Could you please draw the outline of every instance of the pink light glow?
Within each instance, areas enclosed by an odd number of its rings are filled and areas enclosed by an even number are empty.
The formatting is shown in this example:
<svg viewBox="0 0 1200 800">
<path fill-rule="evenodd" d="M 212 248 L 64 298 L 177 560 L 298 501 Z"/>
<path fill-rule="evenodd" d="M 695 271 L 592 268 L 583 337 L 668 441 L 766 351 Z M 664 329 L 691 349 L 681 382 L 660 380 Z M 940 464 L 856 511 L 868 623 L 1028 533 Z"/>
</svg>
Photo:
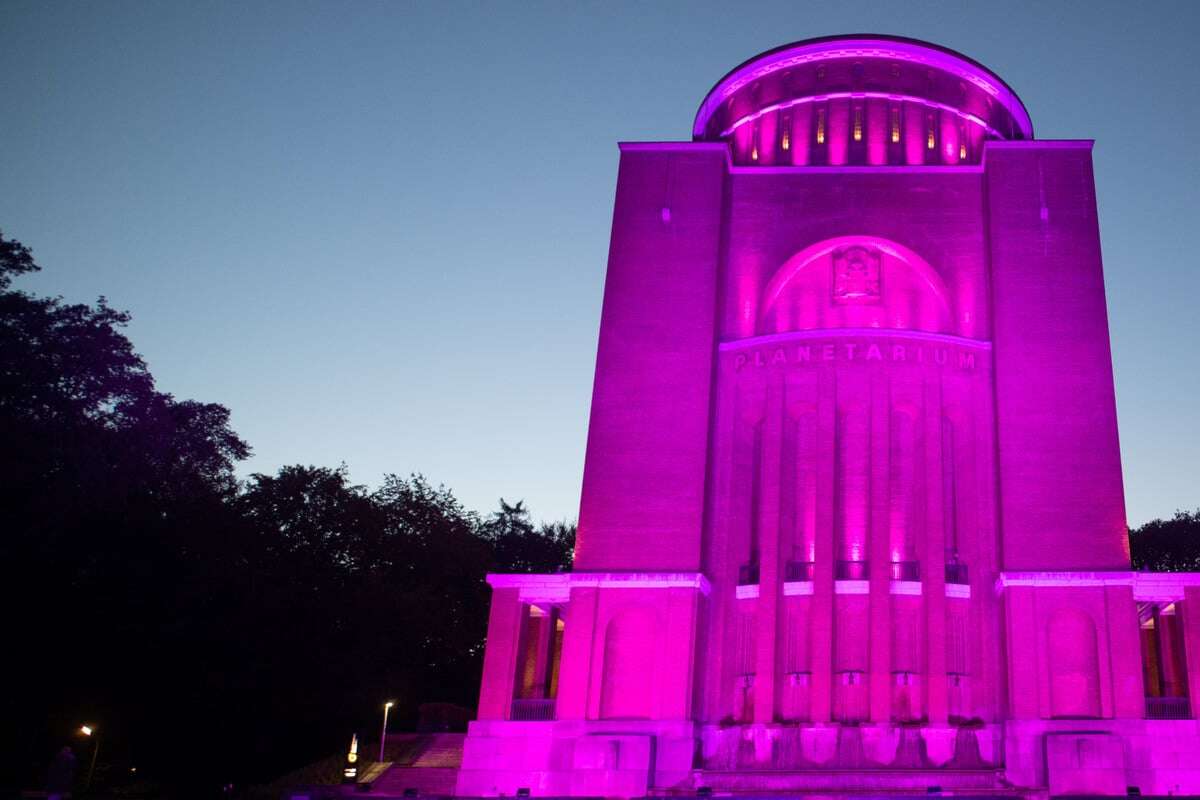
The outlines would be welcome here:
<svg viewBox="0 0 1200 800">
<path fill-rule="evenodd" d="M 847 98 L 841 98 L 828 103 L 828 128 L 826 138 L 828 150 L 828 163 L 835 166 L 848 163 L 850 116 L 850 106 Z"/>
<path fill-rule="evenodd" d="M 1193 717 L 1199 692 L 1200 574 L 1135 574 L 1130 569 L 1089 142 L 999 141 L 995 135 L 1032 136 L 1027 114 L 999 79 L 964 58 L 927 45 L 860 38 L 793 45 L 735 70 L 702 105 L 697 138 L 715 139 L 723 126 L 732 141 L 623 143 L 588 434 L 575 571 L 559 575 L 495 575 L 477 720 L 471 723 L 457 780 L 459 795 L 646 797 L 711 789 L 728 795 L 923 794 L 933 785 L 959 791 L 1048 795 L 1200 794 L 1200 735 Z M 794 99 L 817 81 L 832 91 Z"/>
<path fill-rule="evenodd" d="M 694 139 L 703 138 L 708 121 L 720 105 L 741 89 L 776 72 L 802 65 L 847 58 L 880 58 L 925 65 L 953 74 L 986 92 L 1013 115 L 1025 138 L 1032 139 L 1033 133 L 1031 121 L 1019 99 L 998 77 L 961 56 L 922 43 L 891 38 L 833 38 L 825 41 L 802 42 L 759 56 L 733 71 L 711 90 L 699 109 L 693 128 Z"/>
<path fill-rule="evenodd" d="M 913 95 L 882 92 L 834 92 L 817 95 L 795 98 L 759 109 L 738 119 L 720 134 L 722 138 L 727 138 L 744 126 L 772 115 L 776 112 L 804 105 L 823 102 L 873 99 L 900 103 L 934 112 L 944 112 L 977 127 L 983 132 L 996 138 L 1005 138 L 1001 133 L 976 115 L 961 110 L 948 105 Z"/>
<path fill-rule="evenodd" d="M 792 128 L 791 143 L 791 164 L 798 166 L 807 165 L 810 161 L 810 154 L 811 144 L 809 132 L 812 124 L 812 105 L 802 105 L 793 109 L 791 113 Z"/>
<path fill-rule="evenodd" d="M 866 122 L 868 163 L 872 165 L 883 165 L 887 163 L 887 147 L 889 131 L 888 108 L 888 102 L 877 98 L 866 100 Z"/>
<path fill-rule="evenodd" d="M 903 124 L 904 128 L 902 136 L 906 163 L 910 165 L 917 165 L 925 163 L 926 141 L 926 112 L 920 104 L 912 103 L 903 103 Z"/>
<path fill-rule="evenodd" d="M 947 289 L 938 274 L 922 259 L 902 245 L 873 237 L 849 236 L 832 239 L 812 245 L 791 258 L 772 276 L 763 294 L 761 333 L 785 332 L 790 329 L 841 328 L 906 328 L 912 308 L 918 312 L 917 327 L 929 332 L 948 332 L 951 326 Z M 888 274 L 889 292 L 883 303 L 835 305 L 814 302 L 816 297 L 827 295 L 833 267 L 827 262 L 834 254 L 855 248 L 881 254 L 885 261 L 879 268 Z"/>
<path fill-rule="evenodd" d="M 758 123 L 758 155 L 761 160 L 767 163 L 775 163 L 776 157 L 776 147 L 779 140 L 777 132 L 777 116 L 762 117 Z"/>
<path fill-rule="evenodd" d="M 947 165 L 957 164 L 959 161 L 960 123 L 948 114 L 942 114 L 940 122 L 940 133 L 939 137 L 942 151 L 942 162 Z"/>
</svg>

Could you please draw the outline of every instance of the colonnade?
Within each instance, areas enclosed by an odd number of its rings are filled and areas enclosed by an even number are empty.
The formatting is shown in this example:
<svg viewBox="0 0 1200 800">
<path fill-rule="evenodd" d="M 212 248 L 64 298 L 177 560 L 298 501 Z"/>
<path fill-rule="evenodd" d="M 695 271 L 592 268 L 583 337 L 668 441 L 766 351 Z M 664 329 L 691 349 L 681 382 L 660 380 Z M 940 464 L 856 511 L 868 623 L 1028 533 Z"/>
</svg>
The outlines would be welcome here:
<svg viewBox="0 0 1200 800">
<path fill-rule="evenodd" d="M 890 93 L 846 92 L 798 99 L 791 104 L 759 114 L 734 128 L 731 135 L 734 163 L 747 166 L 944 165 L 979 163 L 985 138 L 993 138 L 980 121 L 934 102 L 915 97 L 901 98 Z"/>
</svg>

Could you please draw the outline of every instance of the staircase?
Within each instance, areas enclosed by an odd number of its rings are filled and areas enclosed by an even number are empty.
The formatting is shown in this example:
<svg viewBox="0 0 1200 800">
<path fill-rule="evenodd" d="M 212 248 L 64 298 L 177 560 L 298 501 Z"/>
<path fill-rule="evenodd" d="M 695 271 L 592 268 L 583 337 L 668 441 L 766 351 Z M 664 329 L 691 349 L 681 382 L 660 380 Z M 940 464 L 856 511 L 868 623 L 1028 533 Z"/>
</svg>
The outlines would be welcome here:
<svg viewBox="0 0 1200 800">
<path fill-rule="evenodd" d="M 942 791 L 993 797 L 1006 795 L 1009 787 L 1003 781 L 1002 772 L 994 769 L 963 770 L 947 769 L 933 770 L 901 769 L 807 769 L 799 770 L 729 771 L 699 770 L 693 775 L 694 789 L 708 787 L 715 793 L 741 795 L 821 792 L 840 793 L 874 792 L 905 793 L 916 795 L 936 794 Z"/>
<path fill-rule="evenodd" d="M 454 794 L 458 770 L 461 765 L 465 734 L 430 734 L 416 736 L 407 742 L 390 767 L 372 785 L 367 797 L 384 798 L 403 798 L 406 791 L 415 790 L 419 796 L 450 796 Z"/>
</svg>

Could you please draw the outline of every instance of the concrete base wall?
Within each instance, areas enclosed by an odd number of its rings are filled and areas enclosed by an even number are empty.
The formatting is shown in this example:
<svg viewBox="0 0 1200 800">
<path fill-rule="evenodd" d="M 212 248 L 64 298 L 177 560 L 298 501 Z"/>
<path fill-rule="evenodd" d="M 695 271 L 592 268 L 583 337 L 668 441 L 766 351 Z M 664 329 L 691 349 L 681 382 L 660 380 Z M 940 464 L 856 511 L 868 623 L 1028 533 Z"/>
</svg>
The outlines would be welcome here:
<svg viewBox="0 0 1200 800">
<path fill-rule="evenodd" d="M 1200 722 L 1193 720 L 1040 720 L 1036 721 L 1010 721 L 1004 724 L 1005 775 L 1008 781 L 1018 787 L 1047 788 L 1051 795 L 1083 794 L 1102 795 L 1125 795 L 1128 787 L 1137 787 L 1143 795 L 1200 795 Z"/>
<path fill-rule="evenodd" d="M 927 785 L 979 789 L 1007 787 L 1052 795 L 1125 795 L 1128 787 L 1137 787 L 1143 795 L 1200 795 L 1200 720 L 1037 720 L 1008 722 L 966 732 L 950 727 L 744 725 L 724 728 L 681 721 L 530 722 L 480 721 L 471 723 L 455 792 L 460 796 L 510 796 L 527 787 L 532 796 L 640 797 L 654 791 L 693 791 L 703 785 L 726 791 L 781 791 L 790 789 L 905 790 Z"/>
<path fill-rule="evenodd" d="M 515 795 L 518 790 L 528 788 L 532 796 L 574 796 L 643 797 L 650 788 L 670 789 L 690 787 L 697 729 L 691 722 L 631 721 L 573 721 L 539 722 L 480 721 L 470 723 L 456 793 L 461 796 L 490 796 Z"/>
<path fill-rule="evenodd" d="M 707 726 L 702 731 L 702 749 L 700 765 L 705 770 L 724 772 L 776 770 L 798 771 L 815 770 L 987 770 L 1001 767 L 1003 760 L 1002 728 L 998 725 L 967 729 L 948 726 L 899 726 L 890 724 L 843 726 L 836 724 L 794 725 Z"/>
</svg>

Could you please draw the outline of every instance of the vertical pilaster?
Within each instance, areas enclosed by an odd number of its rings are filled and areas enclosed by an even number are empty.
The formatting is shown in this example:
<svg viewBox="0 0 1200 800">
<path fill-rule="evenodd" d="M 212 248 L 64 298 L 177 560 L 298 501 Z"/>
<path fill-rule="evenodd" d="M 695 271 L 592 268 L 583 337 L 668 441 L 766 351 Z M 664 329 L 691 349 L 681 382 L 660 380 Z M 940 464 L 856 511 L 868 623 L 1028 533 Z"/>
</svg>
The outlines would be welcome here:
<svg viewBox="0 0 1200 800">
<path fill-rule="evenodd" d="M 759 723 L 774 722 L 776 714 L 778 611 L 781 573 L 779 535 L 780 510 L 782 425 L 784 416 L 782 376 L 775 375 L 767 388 L 760 471 L 760 504 L 756 512 L 759 519 L 760 570 L 757 615 L 755 695 L 754 720 Z"/>
<path fill-rule="evenodd" d="M 837 557 L 834 551 L 833 509 L 834 493 L 833 478 L 835 470 L 834 464 L 836 415 L 836 384 L 832 371 L 822 374 L 818 390 L 817 452 L 819 456 L 817 499 L 816 538 L 814 573 L 814 592 L 812 608 L 812 673 L 811 718 L 816 724 L 831 720 L 832 688 L 833 598 L 833 561 Z"/>
<path fill-rule="evenodd" d="M 973 650 L 968 654 L 969 686 L 973 708 L 984 720 L 991 721 L 1000 717 L 1003 699 L 1003 654 L 1001 629 L 1003 614 L 1000 601 L 993 590 L 999 569 L 999 548 L 995 502 L 994 426 L 989 422 L 994 418 L 990 374 L 990 353 L 987 358 L 989 373 L 987 379 L 978 381 L 973 391 L 979 415 L 974 428 L 977 444 L 975 451 L 976 474 L 975 479 L 978 502 L 978 529 L 966 533 L 965 541 L 969 542 L 968 578 L 971 591 L 969 632 Z"/>
<path fill-rule="evenodd" d="M 925 381 L 924 455 L 926 495 L 926 517 L 925 534 L 921 556 L 921 567 L 926 637 L 926 712 L 931 723 L 938 724 L 947 722 L 946 649 L 946 634 L 944 566 L 945 559 L 943 471 L 942 420 L 943 415 L 940 378 L 932 378 Z"/>
<path fill-rule="evenodd" d="M 1105 600 L 1107 629 L 1105 637 L 1108 645 L 1111 670 L 1112 705 L 1106 712 L 1119 719 L 1139 718 L 1144 715 L 1145 694 L 1142 670 L 1138 615 L 1131 586 L 1111 586 L 1105 588 Z"/>
<path fill-rule="evenodd" d="M 709 511 L 708 576 L 712 584 L 711 614 L 706 622 L 708 628 L 707 645 L 708 663 L 704 673 L 705 688 L 702 693 L 703 704 L 698 713 L 707 721 L 716 721 L 732 708 L 732 673 L 729 668 L 729 655 L 733 639 L 732 625 L 736 570 L 733 537 L 725 533 L 731 529 L 733 450 L 736 380 L 726 379 L 718 389 L 713 451 L 712 499 Z"/>
<path fill-rule="evenodd" d="M 885 375 L 875 374 L 871 382 L 871 391 L 869 452 L 870 474 L 869 539 L 868 558 L 870 562 L 869 631 L 869 659 L 870 721 L 887 722 L 891 716 L 890 578 L 888 566 L 890 562 L 888 522 L 889 518 L 890 388 Z"/>
</svg>

